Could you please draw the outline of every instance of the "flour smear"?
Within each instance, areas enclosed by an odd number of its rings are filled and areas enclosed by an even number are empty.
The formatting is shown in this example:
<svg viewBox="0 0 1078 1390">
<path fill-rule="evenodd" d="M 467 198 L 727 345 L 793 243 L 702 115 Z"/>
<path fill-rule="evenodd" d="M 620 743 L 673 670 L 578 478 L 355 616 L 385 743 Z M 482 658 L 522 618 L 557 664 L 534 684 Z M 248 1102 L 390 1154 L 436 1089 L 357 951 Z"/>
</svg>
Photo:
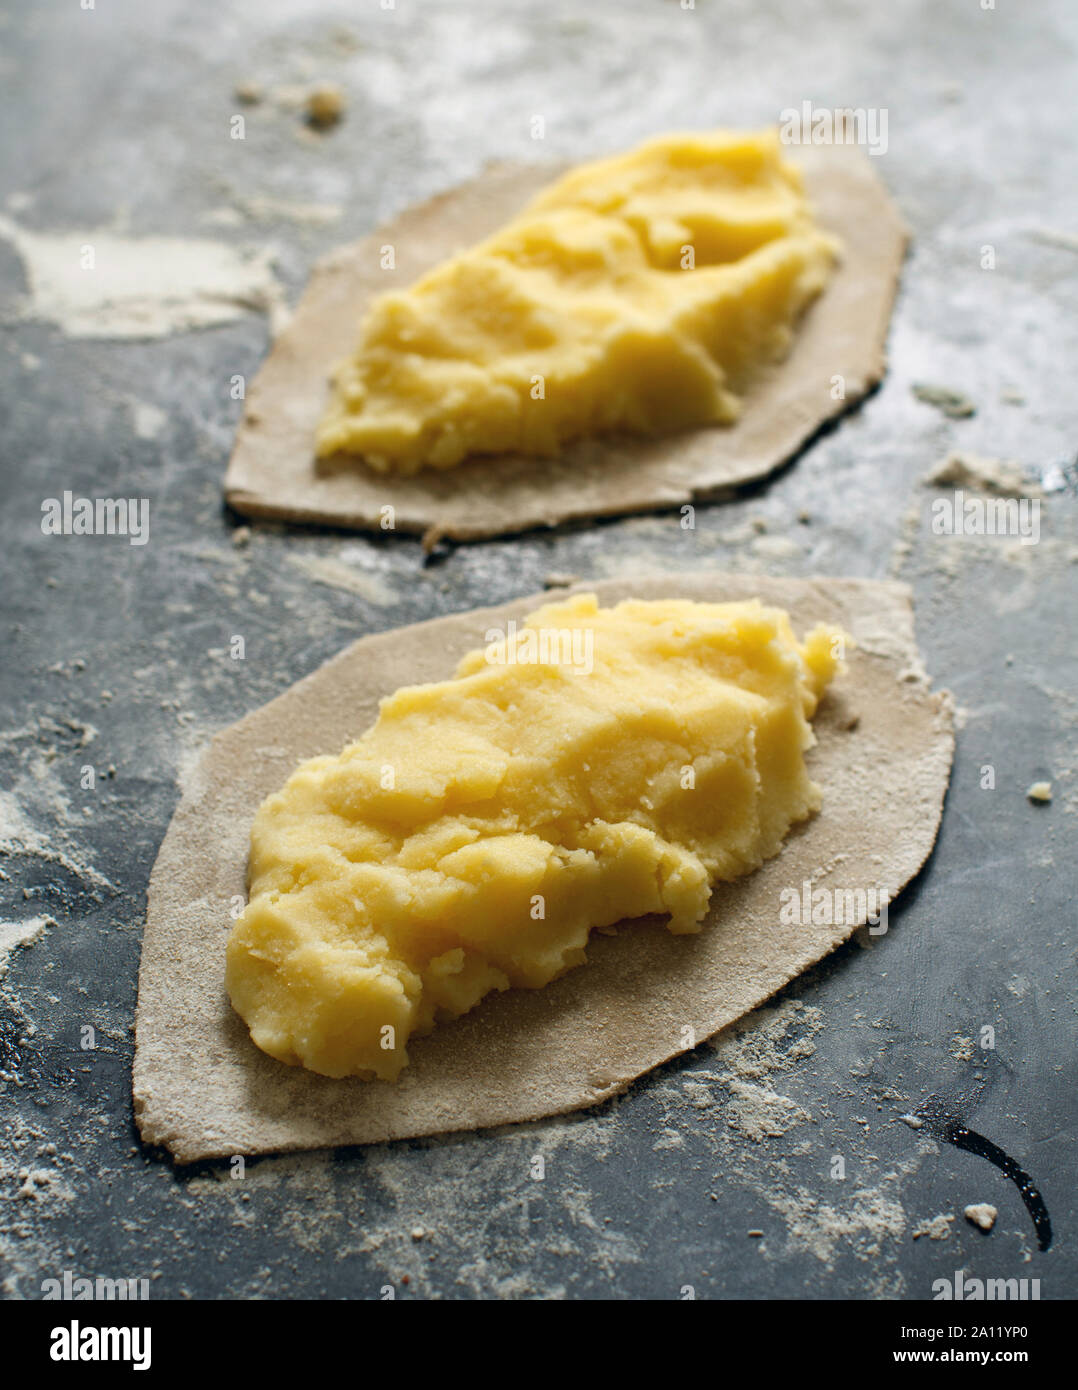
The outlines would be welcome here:
<svg viewBox="0 0 1078 1390">
<path fill-rule="evenodd" d="M 18 922 L 0 922 L 0 978 L 6 973 L 12 954 L 19 948 L 29 947 L 41 937 L 49 927 L 55 925 L 53 919 L 43 916 L 37 916 Z"/>
<path fill-rule="evenodd" d="M 29 293 L 21 309 L 22 317 L 49 321 L 73 338 L 145 339 L 224 324 L 252 311 L 267 313 L 276 332 L 287 317 L 283 291 L 275 276 L 271 251 L 238 248 L 208 239 L 160 237 L 134 238 L 104 229 L 70 232 L 31 232 L 0 215 L 0 236 L 12 244 L 23 262 Z"/>
</svg>

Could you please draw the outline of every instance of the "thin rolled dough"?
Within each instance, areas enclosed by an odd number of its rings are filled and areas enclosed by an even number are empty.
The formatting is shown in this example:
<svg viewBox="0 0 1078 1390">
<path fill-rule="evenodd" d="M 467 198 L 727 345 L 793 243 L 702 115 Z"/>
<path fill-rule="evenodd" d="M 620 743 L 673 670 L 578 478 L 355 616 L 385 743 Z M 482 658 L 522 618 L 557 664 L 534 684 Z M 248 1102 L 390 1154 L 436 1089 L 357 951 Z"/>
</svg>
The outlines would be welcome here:
<svg viewBox="0 0 1078 1390">
<path fill-rule="evenodd" d="M 492 166 L 475 180 L 408 211 L 372 236 L 337 250 L 318 263 L 295 313 L 248 391 L 246 409 L 225 478 L 226 501 L 244 515 L 380 531 L 385 506 L 394 508 L 394 529 L 435 539 L 469 540 L 591 517 L 647 511 L 714 497 L 772 473 L 826 422 L 860 400 L 884 375 L 886 334 L 907 238 L 905 226 L 866 154 L 848 146 L 790 149 L 801 165 L 820 222 L 843 237 L 844 257 L 826 290 L 804 317 L 787 360 L 761 374 L 746 395 L 743 418 L 734 427 L 710 427 L 656 440 L 607 437 L 580 441 L 554 460 L 504 456 L 473 459 L 443 473 L 428 468 L 409 478 L 380 475 L 354 459 L 319 462 L 313 454 L 314 431 L 326 402 L 330 370 L 356 347 L 360 319 L 372 297 L 391 286 L 403 286 L 452 253 L 483 238 L 515 214 L 538 189 L 562 172 L 561 167 Z M 393 246 L 397 268 L 391 273 L 379 268 L 382 248 Z"/>
<path fill-rule="evenodd" d="M 332 1079 L 285 1066 L 257 1050 L 224 992 L 224 954 L 233 896 L 243 895 L 251 819 L 264 796 L 280 787 L 299 760 L 337 750 L 374 720 L 379 698 L 403 684 L 446 678 L 465 652 L 483 643 L 486 630 L 534 610 L 549 594 L 362 638 L 309 677 L 213 738 L 172 820 L 152 873 L 140 974 L 133 1087 L 136 1119 L 146 1142 L 166 1145 L 178 1160 L 369 1142 L 529 1120 L 596 1104 L 751 1010 L 849 936 L 854 926 L 781 926 L 782 887 L 883 885 L 894 895 L 917 873 L 934 843 L 953 754 L 952 703 L 947 693 L 932 693 L 917 656 L 909 592 L 903 585 L 862 580 L 798 580 L 715 574 L 605 582 L 591 586 L 607 604 L 629 596 L 723 601 L 753 597 L 787 608 L 798 632 L 819 620 L 843 625 L 860 644 L 813 721 L 819 742 L 808 763 L 825 796 L 820 815 L 792 832 L 779 856 L 742 881 L 718 886 L 702 933 L 673 937 L 657 917 L 619 925 L 616 936 L 593 935 L 588 962 L 545 988 L 490 995 L 476 1010 L 409 1044 L 412 1062 L 396 1084 Z"/>
</svg>

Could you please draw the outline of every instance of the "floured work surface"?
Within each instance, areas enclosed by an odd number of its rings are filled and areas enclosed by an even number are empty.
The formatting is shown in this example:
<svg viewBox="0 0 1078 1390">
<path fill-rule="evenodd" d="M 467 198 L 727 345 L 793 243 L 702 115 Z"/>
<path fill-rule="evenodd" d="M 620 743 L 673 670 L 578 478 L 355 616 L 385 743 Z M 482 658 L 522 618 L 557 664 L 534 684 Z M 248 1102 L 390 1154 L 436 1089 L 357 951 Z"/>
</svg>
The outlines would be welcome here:
<svg viewBox="0 0 1078 1390">
<path fill-rule="evenodd" d="M 355 349 L 361 319 L 371 299 L 391 286 L 404 286 L 459 249 L 482 239 L 518 212 L 562 168 L 495 166 L 475 180 L 415 208 L 362 241 L 341 248 L 317 264 L 297 309 L 250 388 L 224 484 L 228 504 L 246 515 L 381 531 L 386 507 L 392 507 L 394 529 L 464 541 L 584 518 L 646 511 L 715 496 L 773 473 L 822 425 L 860 399 L 884 374 L 886 333 L 906 243 L 906 229 L 867 155 L 849 146 L 784 150 L 801 165 L 819 223 L 844 241 L 843 257 L 826 289 L 803 317 L 787 360 L 763 371 L 745 393 L 744 414 L 733 427 L 713 426 L 658 438 L 598 437 L 571 444 L 557 459 L 504 456 L 474 458 L 444 472 L 427 468 L 410 477 L 377 474 L 357 459 L 316 460 L 313 437 L 328 396 L 330 370 Z M 384 247 L 394 247 L 395 270 L 380 268 Z"/>
<path fill-rule="evenodd" d="M 702 933 L 673 937 L 660 917 L 623 923 L 614 935 L 592 934 L 587 963 L 539 990 L 512 990 L 488 997 L 476 1010 L 410 1042 L 411 1064 L 396 1083 L 334 1080 L 277 1062 L 256 1049 L 224 990 L 224 965 L 232 899 L 243 895 L 251 820 L 264 797 L 281 786 L 299 760 L 338 749 L 375 720 L 379 698 L 405 684 L 446 678 L 492 626 L 523 617 L 551 595 L 535 596 L 362 639 L 275 700 L 216 736 L 172 820 L 152 874 L 140 973 L 134 1087 L 136 1117 L 144 1140 L 167 1146 L 179 1160 L 392 1139 L 527 1120 L 596 1104 L 749 1011 L 844 940 L 860 925 L 782 925 L 780 913 L 783 889 L 883 887 L 893 897 L 921 867 L 935 839 L 954 748 L 950 696 L 930 691 L 919 665 L 908 592 L 903 585 L 861 580 L 801 580 L 715 574 L 690 578 L 662 577 L 590 585 L 602 602 L 679 597 L 714 602 L 752 598 L 785 608 L 798 632 L 818 621 L 842 625 L 860 644 L 813 720 L 819 745 L 808 753 L 808 769 L 823 791 L 823 811 L 790 833 L 780 854 L 743 880 L 716 884 Z"/>
</svg>

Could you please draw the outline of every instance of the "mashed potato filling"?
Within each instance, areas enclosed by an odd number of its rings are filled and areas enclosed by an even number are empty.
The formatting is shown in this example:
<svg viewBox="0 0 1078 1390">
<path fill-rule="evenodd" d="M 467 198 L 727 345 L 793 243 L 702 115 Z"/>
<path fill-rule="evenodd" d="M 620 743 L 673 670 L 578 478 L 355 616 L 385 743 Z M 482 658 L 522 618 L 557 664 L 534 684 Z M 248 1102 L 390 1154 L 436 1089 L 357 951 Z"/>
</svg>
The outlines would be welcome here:
<svg viewBox="0 0 1078 1390">
<path fill-rule="evenodd" d="M 408 1038 L 472 1008 L 491 990 L 544 985 L 583 961 L 590 930 L 649 913 L 666 915 L 672 933 L 699 931 L 714 880 L 738 878 L 778 852 L 789 827 L 819 809 L 820 791 L 807 775 L 803 754 L 815 742 L 809 721 L 838 664 L 839 633 L 819 626 L 798 642 L 786 613 L 758 602 L 627 601 L 603 610 L 588 594 L 542 607 L 516 629 L 486 634 L 488 646 L 465 656 L 452 680 L 400 689 L 383 701 L 376 724 L 341 753 L 306 761 L 259 809 L 252 831 L 248 906 L 233 928 L 227 951 L 227 988 L 256 1045 L 274 1057 L 331 1076 L 396 1078 L 408 1061 Z"/>
<path fill-rule="evenodd" d="M 775 133 L 667 135 L 623 155 L 581 166 L 551 185 L 494 235 L 435 267 L 408 289 L 378 296 L 362 324 L 358 350 L 336 370 L 331 399 L 317 432 L 318 455 L 357 454 L 376 470 L 409 474 L 422 467 L 449 468 L 471 455 L 513 452 L 553 456 L 570 440 L 615 430 L 650 436 L 738 418 L 741 392 L 755 370 L 787 353 L 798 316 L 828 282 L 838 244 L 814 222 L 797 169 L 784 159 Z"/>
</svg>

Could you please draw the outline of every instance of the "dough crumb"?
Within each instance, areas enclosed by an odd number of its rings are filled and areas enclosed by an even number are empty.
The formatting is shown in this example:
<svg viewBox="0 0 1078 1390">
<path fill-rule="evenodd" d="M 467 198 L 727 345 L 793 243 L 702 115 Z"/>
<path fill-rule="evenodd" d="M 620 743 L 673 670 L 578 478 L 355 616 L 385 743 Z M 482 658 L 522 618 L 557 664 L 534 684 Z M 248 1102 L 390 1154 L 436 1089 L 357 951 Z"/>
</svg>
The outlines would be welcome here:
<svg viewBox="0 0 1078 1390">
<path fill-rule="evenodd" d="M 751 543 L 751 548 L 754 554 L 766 558 L 778 560 L 796 558 L 802 554 L 802 549 L 797 543 L 787 536 L 758 535 Z"/>
<path fill-rule="evenodd" d="M 1052 785 L 1050 781 L 1041 780 L 1031 784 L 1026 793 L 1027 798 L 1032 802 L 1040 804 L 1049 804 L 1052 800 Z"/>
<path fill-rule="evenodd" d="M 338 123 L 342 118 L 345 106 L 345 99 L 342 90 L 334 84 L 324 83 L 311 88 L 307 94 L 305 106 L 307 123 L 319 130 L 329 129 Z"/>
<path fill-rule="evenodd" d="M 953 1215 L 945 1214 L 940 1214 L 921 1223 L 912 1231 L 912 1238 L 916 1240 L 923 1236 L 927 1236 L 934 1241 L 949 1239 L 951 1226 L 955 1219 Z"/>
<path fill-rule="evenodd" d="M 545 576 L 544 581 L 544 588 L 549 589 L 563 587 L 568 587 L 579 581 L 577 576 L 568 572 L 552 571 Z"/>
<path fill-rule="evenodd" d="M 237 101 L 244 105 L 257 105 L 263 100 L 264 94 L 262 86 L 254 81 L 246 80 L 235 84 L 234 95 Z"/>
<path fill-rule="evenodd" d="M 973 403 L 961 393 L 950 388 L 933 384 L 924 383 L 912 385 L 912 392 L 919 401 L 935 407 L 948 418 L 959 419 L 974 416 L 976 408 Z"/>
<path fill-rule="evenodd" d="M 968 488 L 1005 497 L 1032 497 L 1041 495 L 1042 490 L 1038 484 L 1028 478 L 1021 464 L 1012 461 L 980 456 L 964 452 L 952 452 L 922 479 L 926 486 L 950 486 Z"/>
<path fill-rule="evenodd" d="M 997 1219 L 998 1210 L 989 1203 L 970 1204 L 964 1208 L 963 1215 L 972 1224 L 987 1232 L 992 1230 Z"/>
<path fill-rule="evenodd" d="M 234 529 L 231 536 L 232 544 L 238 548 L 242 548 L 249 545 L 251 537 L 251 527 L 242 525 Z"/>
</svg>

